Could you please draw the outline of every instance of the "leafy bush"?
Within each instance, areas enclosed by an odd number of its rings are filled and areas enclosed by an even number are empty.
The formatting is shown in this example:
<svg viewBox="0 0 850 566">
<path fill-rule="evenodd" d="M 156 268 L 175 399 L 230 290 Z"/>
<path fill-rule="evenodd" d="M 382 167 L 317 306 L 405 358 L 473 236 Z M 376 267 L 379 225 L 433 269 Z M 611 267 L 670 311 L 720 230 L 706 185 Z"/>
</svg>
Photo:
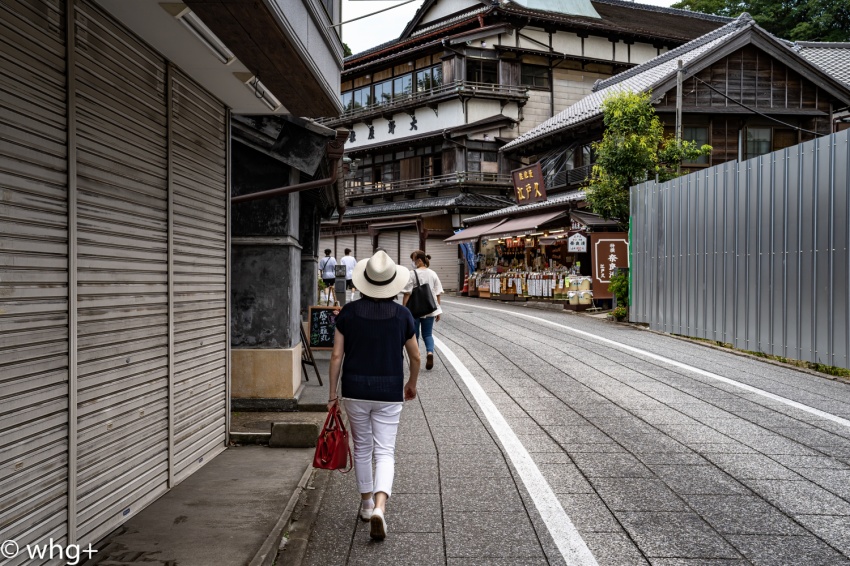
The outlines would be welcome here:
<svg viewBox="0 0 850 566">
<path fill-rule="evenodd" d="M 617 304 L 625 307 L 629 306 L 629 277 L 627 272 L 618 270 L 615 274 L 611 276 L 609 287 L 610 292 L 616 297 Z"/>
<path fill-rule="evenodd" d="M 628 314 L 628 309 L 624 306 L 619 306 L 613 309 L 611 313 L 614 318 L 618 320 L 622 320 L 626 318 Z"/>
</svg>

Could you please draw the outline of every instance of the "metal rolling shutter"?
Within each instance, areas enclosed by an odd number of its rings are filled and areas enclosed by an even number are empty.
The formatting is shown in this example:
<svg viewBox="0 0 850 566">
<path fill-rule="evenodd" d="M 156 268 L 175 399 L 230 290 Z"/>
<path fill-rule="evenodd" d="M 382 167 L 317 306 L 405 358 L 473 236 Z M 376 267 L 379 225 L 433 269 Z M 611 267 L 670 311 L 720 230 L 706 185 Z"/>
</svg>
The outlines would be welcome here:
<svg viewBox="0 0 850 566">
<path fill-rule="evenodd" d="M 47 0 L 34 7 L 31 2 L 13 1 L 0 3 L 0 137 L 0 268 L 4 272 L 0 286 L 0 410 L 0 540 L 15 540 L 21 548 L 30 543 L 43 543 L 51 537 L 62 542 L 67 531 L 68 449 L 68 312 L 68 287 L 67 124 L 66 120 L 64 2 Z M 22 554 L 4 564 L 32 563 Z"/>
<path fill-rule="evenodd" d="M 321 236 L 318 249 L 317 254 L 320 260 L 325 257 L 324 250 L 326 249 L 330 249 L 332 254 L 336 253 L 335 252 L 335 236 Z"/>
<path fill-rule="evenodd" d="M 95 541 L 168 489 L 168 189 L 167 171 L 166 66 L 164 60 L 89 2 L 77 3 L 76 31 L 78 134 L 78 330 L 79 342 L 78 391 L 78 539 L 82 542 Z"/>
<path fill-rule="evenodd" d="M 173 216 L 174 332 L 174 472 L 176 481 L 180 481 L 225 447 L 227 398 L 226 393 L 226 345 L 228 329 L 226 310 L 227 197 L 226 108 L 178 70 L 173 77 L 172 128 Z"/>
<path fill-rule="evenodd" d="M 334 253 L 338 263 L 344 255 L 344 250 L 347 248 L 351 249 L 354 254 L 354 235 L 347 235 L 345 236 L 336 236 L 336 245 Z"/>
<path fill-rule="evenodd" d="M 426 244 L 426 253 L 431 256 L 431 269 L 435 271 L 440 279 L 445 291 L 457 291 L 458 267 L 458 245 L 446 245 L 442 238 L 428 238 Z"/>
<path fill-rule="evenodd" d="M 384 248 L 386 252 L 394 262 L 398 263 L 399 259 L 399 252 L 398 231 L 393 230 L 389 231 L 381 232 L 378 239 L 378 247 Z"/>
<path fill-rule="evenodd" d="M 419 234 L 416 230 L 404 230 L 400 232 L 400 247 L 399 252 L 401 265 L 409 266 L 410 262 L 410 256 L 413 251 L 420 249 Z"/>
<path fill-rule="evenodd" d="M 368 258 L 373 255 L 372 240 L 368 233 L 355 234 L 355 247 L 354 251 L 355 259 L 359 260 Z"/>
</svg>

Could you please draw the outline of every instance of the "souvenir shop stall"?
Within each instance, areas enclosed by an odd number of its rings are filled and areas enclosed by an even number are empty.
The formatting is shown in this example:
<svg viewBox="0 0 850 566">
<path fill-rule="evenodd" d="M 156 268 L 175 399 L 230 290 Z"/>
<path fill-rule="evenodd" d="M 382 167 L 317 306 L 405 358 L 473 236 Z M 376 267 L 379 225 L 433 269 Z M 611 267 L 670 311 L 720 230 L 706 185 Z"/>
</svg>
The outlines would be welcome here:
<svg viewBox="0 0 850 566">
<path fill-rule="evenodd" d="M 608 289 L 611 268 L 628 266 L 628 240 L 626 232 L 606 232 L 618 224 L 589 213 L 561 209 L 524 217 L 502 219 L 481 224 L 476 224 L 445 241 L 450 244 L 461 243 L 472 248 L 472 269 L 468 276 L 466 288 L 468 296 L 505 301 L 545 301 L 563 305 L 568 310 L 584 310 L 595 306 L 608 307 L 611 295 Z"/>
</svg>

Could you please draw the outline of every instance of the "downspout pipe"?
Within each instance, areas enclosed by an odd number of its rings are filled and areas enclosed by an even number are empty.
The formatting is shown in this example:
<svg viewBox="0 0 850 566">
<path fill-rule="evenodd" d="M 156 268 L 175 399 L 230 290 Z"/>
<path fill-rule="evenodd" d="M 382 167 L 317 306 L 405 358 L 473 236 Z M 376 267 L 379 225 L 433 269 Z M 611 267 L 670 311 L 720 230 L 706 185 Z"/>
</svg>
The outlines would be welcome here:
<svg viewBox="0 0 850 566">
<path fill-rule="evenodd" d="M 337 129 L 335 138 L 326 144 L 326 155 L 330 162 L 331 173 L 329 177 L 298 184 L 285 186 L 249 194 L 236 196 L 231 198 L 231 204 L 237 204 L 257 200 L 262 200 L 334 184 L 338 179 L 339 162 L 343 155 L 345 142 L 350 134 L 347 129 Z M 343 203 L 338 203 L 338 208 L 344 212 Z"/>
</svg>

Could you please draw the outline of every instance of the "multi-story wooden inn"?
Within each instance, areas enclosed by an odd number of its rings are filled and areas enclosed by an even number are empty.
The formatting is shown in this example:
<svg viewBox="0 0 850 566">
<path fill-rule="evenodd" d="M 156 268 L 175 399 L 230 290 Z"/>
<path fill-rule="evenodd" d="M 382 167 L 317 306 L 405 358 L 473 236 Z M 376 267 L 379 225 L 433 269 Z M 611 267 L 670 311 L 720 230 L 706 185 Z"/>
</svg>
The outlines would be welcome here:
<svg viewBox="0 0 850 566">
<path fill-rule="evenodd" d="M 519 165 L 500 155 L 498 149 L 588 95 L 594 84 L 722 26 L 728 19 L 690 12 L 613 0 L 524 0 L 517 2 L 481 2 L 477 0 L 427 0 L 397 40 L 346 58 L 341 83 L 342 115 L 322 121 L 327 125 L 351 130 L 345 153 L 350 160 L 345 182 L 347 210 L 340 223 L 337 217 L 323 225 L 320 248 L 330 248 L 338 258 L 349 247 L 358 259 L 381 246 L 403 262 L 414 248 L 425 248 L 448 290 L 457 288 L 457 246 L 446 246 L 442 241 L 460 227 L 463 218 L 503 207 L 510 190 L 509 171 Z"/>
</svg>

